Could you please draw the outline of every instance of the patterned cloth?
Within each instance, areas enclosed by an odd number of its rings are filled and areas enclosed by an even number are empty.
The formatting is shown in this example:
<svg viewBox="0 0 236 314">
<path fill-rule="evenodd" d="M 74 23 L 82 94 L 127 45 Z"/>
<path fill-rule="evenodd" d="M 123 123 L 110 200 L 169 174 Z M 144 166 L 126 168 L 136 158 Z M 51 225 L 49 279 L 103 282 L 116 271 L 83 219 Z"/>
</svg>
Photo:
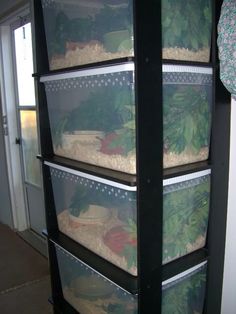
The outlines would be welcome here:
<svg viewBox="0 0 236 314">
<path fill-rule="evenodd" d="M 220 68 L 220 78 L 224 85 L 236 100 L 236 0 L 224 0 L 222 6 L 220 19 L 218 25 L 218 39 L 217 41 L 219 50 Z"/>
</svg>

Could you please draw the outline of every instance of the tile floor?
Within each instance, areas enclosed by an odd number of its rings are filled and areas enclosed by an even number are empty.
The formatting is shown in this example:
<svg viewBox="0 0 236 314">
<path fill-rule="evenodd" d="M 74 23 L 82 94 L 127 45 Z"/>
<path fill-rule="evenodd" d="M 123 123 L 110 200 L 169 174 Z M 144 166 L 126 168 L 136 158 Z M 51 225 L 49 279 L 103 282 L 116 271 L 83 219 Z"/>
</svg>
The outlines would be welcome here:
<svg viewBox="0 0 236 314">
<path fill-rule="evenodd" d="M 47 259 L 41 255 L 9 228 L 7 226 L 0 224 L 0 314 L 49 314 L 53 313 L 51 305 L 47 302 L 50 295 L 50 282 L 48 264 Z"/>
</svg>

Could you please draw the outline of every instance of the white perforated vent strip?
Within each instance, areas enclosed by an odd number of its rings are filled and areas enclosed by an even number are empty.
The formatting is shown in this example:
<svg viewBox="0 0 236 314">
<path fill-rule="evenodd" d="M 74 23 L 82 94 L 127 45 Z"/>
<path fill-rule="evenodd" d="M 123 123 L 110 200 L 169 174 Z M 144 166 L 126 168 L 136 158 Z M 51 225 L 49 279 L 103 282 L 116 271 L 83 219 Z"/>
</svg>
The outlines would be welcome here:
<svg viewBox="0 0 236 314">
<path fill-rule="evenodd" d="M 67 172 L 68 173 L 82 177 L 88 179 L 105 184 L 118 188 L 128 191 L 137 191 L 137 187 L 135 186 L 130 186 L 119 183 L 105 179 L 88 174 L 72 169 L 68 168 L 55 164 L 48 162 L 44 162 L 44 164 L 52 168 Z"/>
<path fill-rule="evenodd" d="M 165 72 L 180 72 L 191 73 L 208 74 L 213 74 L 213 72 L 212 68 L 208 67 L 202 67 L 190 66 L 174 65 L 170 65 L 166 64 L 162 66 L 162 71 Z"/>
</svg>

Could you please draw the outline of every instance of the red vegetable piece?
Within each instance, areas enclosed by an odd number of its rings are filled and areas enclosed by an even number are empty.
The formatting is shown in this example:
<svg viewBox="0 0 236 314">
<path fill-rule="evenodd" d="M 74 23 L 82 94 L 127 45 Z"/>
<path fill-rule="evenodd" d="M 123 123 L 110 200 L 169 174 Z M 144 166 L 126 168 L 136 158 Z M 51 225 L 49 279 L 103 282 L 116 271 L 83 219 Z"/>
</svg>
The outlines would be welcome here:
<svg viewBox="0 0 236 314">
<path fill-rule="evenodd" d="M 101 152 L 108 155 L 118 154 L 122 155 L 124 152 L 123 148 L 122 147 L 118 147 L 112 148 L 108 146 L 119 136 L 115 133 L 109 133 L 105 138 L 101 139 L 101 145 L 100 152 Z"/>
<path fill-rule="evenodd" d="M 132 246 L 136 246 L 137 244 L 137 239 L 131 237 L 129 233 L 121 226 L 119 226 L 111 229 L 107 232 L 103 239 L 105 244 L 115 253 L 119 255 L 122 255 L 122 253 L 126 245 L 128 244 Z"/>
</svg>

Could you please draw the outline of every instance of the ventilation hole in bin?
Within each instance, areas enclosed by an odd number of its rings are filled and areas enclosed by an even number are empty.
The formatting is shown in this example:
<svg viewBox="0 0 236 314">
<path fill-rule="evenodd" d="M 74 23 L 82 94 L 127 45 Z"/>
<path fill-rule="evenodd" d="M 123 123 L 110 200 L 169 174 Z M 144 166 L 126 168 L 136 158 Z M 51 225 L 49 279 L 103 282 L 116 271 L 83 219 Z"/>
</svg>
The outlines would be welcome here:
<svg viewBox="0 0 236 314">
<path fill-rule="evenodd" d="M 127 86 L 130 86 L 131 76 L 131 72 L 129 71 L 125 71 L 127 72 L 120 72 L 113 74 L 109 74 L 110 78 L 108 78 L 108 76 L 104 74 L 96 75 L 92 80 L 91 76 L 72 78 L 56 80 L 56 81 L 45 82 L 45 88 L 47 92 L 53 92 L 63 90 L 67 90 L 75 88 L 89 88 L 99 86 L 97 87 L 113 85 L 111 86 L 120 85 L 124 86 L 124 82 L 126 82 Z"/>
<path fill-rule="evenodd" d="M 177 84 L 181 84 L 185 83 L 187 84 L 202 85 L 206 84 L 207 85 L 211 85 L 212 83 L 212 74 L 193 73 L 175 72 L 176 73 L 170 72 L 164 72 L 163 75 L 163 80 L 164 84 L 172 83 Z"/>
<path fill-rule="evenodd" d="M 127 199 L 127 201 L 132 202 L 134 201 L 134 197 L 132 200 L 131 194 L 124 190 L 125 191 L 112 187 L 114 186 L 106 186 L 105 184 L 93 181 L 89 179 L 85 178 L 63 171 L 51 168 L 50 167 L 50 172 L 52 177 L 56 178 L 59 180 L 66 180 L 72 182 L 73 182 L 77 185 L 81 185 L 86 187 L 91 190 L 95 190 L 102 193 L 105 193 L 111 197 L 116 197 L 122 199 Z"/>
<path fill-rule="evenodd" d="M 183 182 L 175 183 L 168 185 L 164 186 L 164 188 L 163 193 L 166 194 L 168 193 L 177 191 L 182 189 L 189 188 L 193 187 L 206 182 L 208 181 L 210 177 L 209 175 L 205 175 L 198 178 L 191 179 Z"/>
</svg>

